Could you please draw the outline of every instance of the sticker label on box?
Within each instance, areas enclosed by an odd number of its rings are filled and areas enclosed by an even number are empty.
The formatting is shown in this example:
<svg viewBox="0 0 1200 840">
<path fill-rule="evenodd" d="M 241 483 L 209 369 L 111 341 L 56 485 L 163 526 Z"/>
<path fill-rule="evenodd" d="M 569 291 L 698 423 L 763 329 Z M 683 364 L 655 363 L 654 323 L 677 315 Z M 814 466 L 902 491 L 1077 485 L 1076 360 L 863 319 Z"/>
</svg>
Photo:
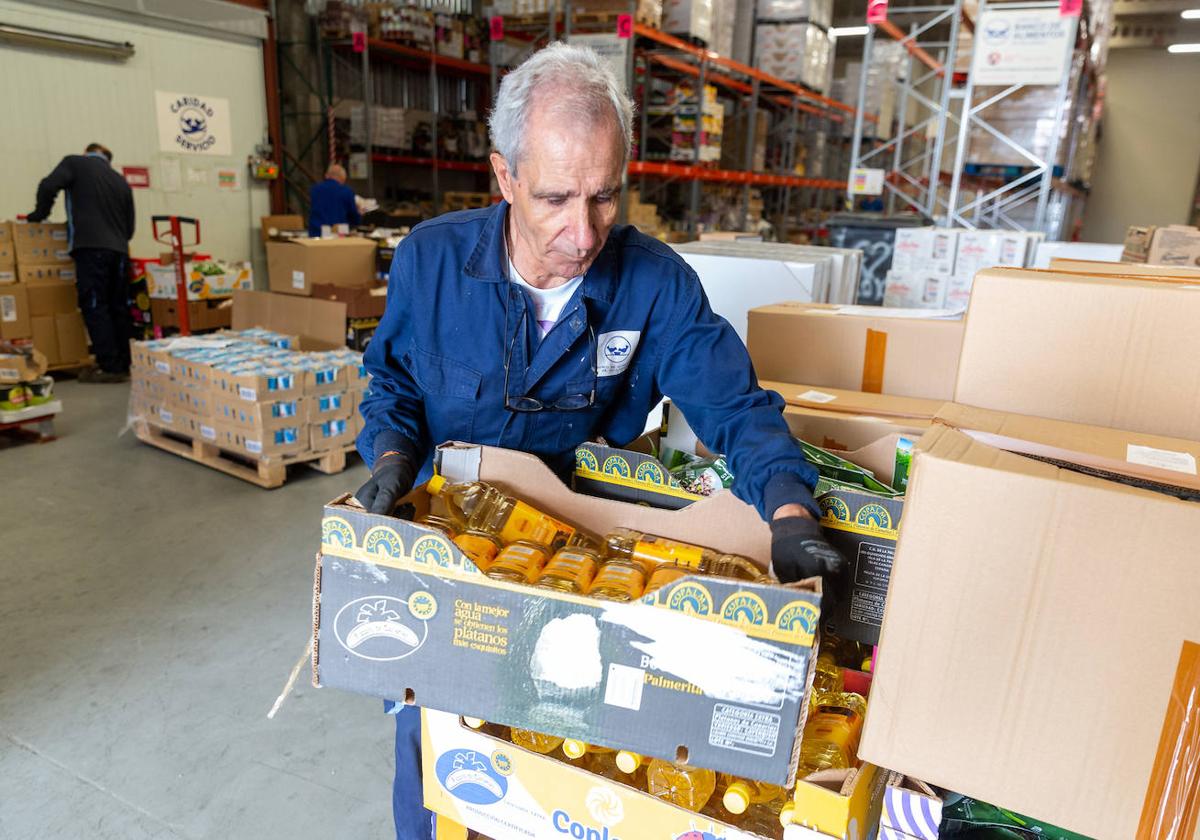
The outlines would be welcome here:
<svg viewBox="0 0 1200 840">
<path fill-rule="evenodd" d="M 1191 453 L 1158 449 L 1146 446 L 1127 444 L 1127 461 L 1131 463 L 1193 475 L 1197 475 L 1196 459 Z"/>
<path fill-rule="evenodd" d="M 13 322 L 17 320 L 16 302 L 15 295 L 4 295 L 0 297 L 0 319 L 4 322 Z"/>
<path fill-rule="evenodd" d="M 709 741 L 714 746 L 767 756 L 774 755 L 782 720 L 780 715 L 753 709 L 726 704 L 718 703 L 713 710 Z"/>
<path fill-rule="evenodd" d="M 216 433 L 215 428 L 205 425 L 201 425 L 200 430 L 201 436 L 209 440 L 216 440 Z"/>
<path fill-rule="evenodd" d="M 166 362 L 159 360 L 155 360 L 155 368 L 159 373 L 166 374 L 170 374 L 170 365 Z"/>
<path fill-rule="evenodd" d="M 240 398 L 246 401 L 257 401 L 257 394 L 256 390 L 243 386 L 239 386 L 238 393 Z"/>
<path fill-rule="evenodd" d="M 814 390 L 810 390 L 797 395 L 797 399 L 819 403 L 830 403 L 838 398 L 834 395 Z"/>
<path fill-rule="evenodd" d="M 167 423 L 173 423 L 173 414 L 171 411 L 164 409 L 160 409 L 160 416 L 163 421 Z"/>
<path fill-rule="evenodd" d="M 262 453 L 262 442 L 248 439 L 245 442 L 245 447 L 247 451 L 257 454 Z"/>
<path fill-rule="evenodd" d="M 645 669 L 634 668 L 618 663 L 610 663 L 609 667 L 604 700 L 605 704 L 637 711 L 641 708 L 643 690 L 645 683 Z"/>
<path fill-rule="evenodd" d="M 303 289 L 305 286 L 305 275 L 304 271 L 294 270 L 292 272 L 292 286 L 296 289 Z"/>
</svg>

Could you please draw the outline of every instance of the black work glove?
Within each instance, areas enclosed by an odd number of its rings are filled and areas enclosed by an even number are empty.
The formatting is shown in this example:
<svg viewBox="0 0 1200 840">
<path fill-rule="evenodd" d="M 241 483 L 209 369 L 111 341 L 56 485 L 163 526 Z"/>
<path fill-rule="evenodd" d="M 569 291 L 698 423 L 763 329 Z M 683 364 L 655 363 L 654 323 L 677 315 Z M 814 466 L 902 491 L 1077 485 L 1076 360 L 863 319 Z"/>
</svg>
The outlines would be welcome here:
<svg viewBox="0 0 1200 840">
<path fill-rule="evenodd" d="M 380 458 L 376 462 L 370 479 L 356 492 L 355 497 L 369 512 L 379 514 L 391 514 L 397 502 L 411 491 L 417 472 L 415 464 L 403 454 L 393 453 Z"/>
<path fill-rule="evenodd" d="M 822 577 L 827 591 L 833 589 L 837 581 L 844 575 L 847 565 L 843 556 L 825 540 L 818 521 L 808 516 L 789 516 L 773 520 L 770 524 L 772 535 L 772 567 L 777 578 L 785 584 L 812 577 Z"/>
</svg>

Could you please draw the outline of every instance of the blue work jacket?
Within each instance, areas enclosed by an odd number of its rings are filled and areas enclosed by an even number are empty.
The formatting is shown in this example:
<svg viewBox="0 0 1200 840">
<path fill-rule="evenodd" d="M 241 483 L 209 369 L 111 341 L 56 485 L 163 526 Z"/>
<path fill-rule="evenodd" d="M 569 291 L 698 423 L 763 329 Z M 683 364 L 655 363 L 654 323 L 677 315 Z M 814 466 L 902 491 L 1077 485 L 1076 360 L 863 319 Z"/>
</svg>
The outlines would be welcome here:
<svg viewBox="0 0 1200 840">
<path fill-rule="evenodd" d="M 768 518 L 780 504 L 799 502 L 819 516 L 810 493 L 818 477 L 784 422 L 780 395 L 760 389 L 745 346 L 727 321 L 713 313 L 695 272 L 669 247 L 629 226 L 616 226 L 554 327 L 539 341 L 531 298 L 510 280 L 504 234 L 508 204 L 446 214 L 416 226 L 396 250 L 390 273 L 386 311 L 364 357 L 373 379 L 361 406 L 365 424 L 357 445 L 368 465 L 383 451 L 399 450 L 422 465 L 418 482 L 431 475 L 432 449 L 439 443 L 454 439 L 535 453 L 564 478 L 573 469 L 575 446 L 599 436 L 617 446 L 642 434 L 648 413 L 666 394 L 709 448 L 726 454 L 735 479 L 733 492 Z M 531 396 L 547 403 L 596 391 L 594 405 L 583 410 L 522 413 L 506 409 L 506 362 L 509 398 Z"/>
<path fill-rule="evenodd" d="M 309 236 L 320 237 L 322 225 L 335 226 L 341 224 L 356 225 L 360 223 L 361 217 L 356 204 L 354 191 L 349 187 L 331 178 L 327 178 L 321 182 L 314 184 L 310 191 Z"/>
</svg>

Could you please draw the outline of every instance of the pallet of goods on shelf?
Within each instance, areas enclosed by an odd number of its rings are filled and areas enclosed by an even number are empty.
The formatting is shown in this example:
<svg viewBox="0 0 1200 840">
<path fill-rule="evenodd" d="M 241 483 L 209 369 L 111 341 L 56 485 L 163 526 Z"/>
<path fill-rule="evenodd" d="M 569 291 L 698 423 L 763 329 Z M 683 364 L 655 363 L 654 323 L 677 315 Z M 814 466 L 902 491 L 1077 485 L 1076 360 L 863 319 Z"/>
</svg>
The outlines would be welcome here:
<svg viewBox="0 0 1200 840">
<path fill-rule="evenodd" d="M 826 29 L 832 25 L 833 9 L 833 0 L 758 0 L 755 12 L 758 22 L 796 23 L 810 22 Z"/>
<path fill-rule="evenodd" d="M 709 46 L 713 40 L 714 6 L 723 0 L 663 0 L 661 29 L 665 32 Z"/>
<path fill-rule="evenodd" d="M 894 42 L 882 40 L 873 43 L 867 74 L 866 96 L 862 105 L 865 113 L 877 116 L 877 121 L 864 123 L 864 133 L 885 140 L 890 138 L 897 105 L 897 80 L 907 79 L 908 67 L 908 57 L 902 45 Z M 831 94 L 834 99 L 846 102 L 857 102 L 863 68 L 862 60 L 846 62 L 844 76 L 834 81 L 831 87 Z M 846 119 L 842 125 L 842 134 L 847 137 L 853 135 L 854 119 Z"/>
<path fill-rule="evenodd" d="M 685 79 L 673 83 L 654 78 L 654 86 L 647 109 L 647 116 L 660 118 L 650 125 L 649 136 L 645 138 L 645 158 L 686 162 L 716 163 L 720 160 L 724 117 L 724 109 L 717 97 L 716 86 L 705 84 L 700 116 L 699 154 L 697 158 L 697 107 L 696 86 L 693 80 Z"/>
<path fill-rule="evenodd" d="M 755 28 L 755 65 L 765 72 L 789 82 L 800 84 L 820 93 L 828 93 L 833 67 L 833 44 L 829 36 L 822 28 L 812 23 L 793 23 L 759 22 Z"/>
</svg>

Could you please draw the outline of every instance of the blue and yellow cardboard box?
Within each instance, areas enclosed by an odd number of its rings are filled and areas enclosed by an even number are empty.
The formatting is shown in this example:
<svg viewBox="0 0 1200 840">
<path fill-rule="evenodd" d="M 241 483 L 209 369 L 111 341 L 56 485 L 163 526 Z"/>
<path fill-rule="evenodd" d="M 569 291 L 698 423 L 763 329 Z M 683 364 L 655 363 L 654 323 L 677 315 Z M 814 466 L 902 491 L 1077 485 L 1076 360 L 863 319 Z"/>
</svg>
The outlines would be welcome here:
<svg viewBox="0 0 1200 840">
<path fill-rule="evenodd" d="M 402 519 L 367 513 L 345 495 L 325 507 L 314 597 L 314 683 L 387 698 L 405 699 L 427 707 L 666 758 L 684 754 L 691 763 L 742 776 L 785 784 L 793 774 L 806 712 L 820 599 L 816 581 L 785 586 L 688 575 L 635 603 L 617 603 L 487 579 L 444 535 Z M 439 449 L 440 472 L 452 480 L 482 479 L 559 518 L 601 535 L 620 525 L 748 556 L 766 568 L 771 533 L 752 508 L 725 492 L 675 512 L 570 492 L 541 461 L 530 455 L 476 445 L 448 444 Z M 419 515 L 430 509 L 431 497 L 420 488 L 405 499 Z"/>
<path fill-rule="evenodd" d="M 656 436 L 644 435 L 625 447 L 619 448 L 597 443 L 585 442 L 576 448 L 576 466 L 573 478 L 573 487 L 579 492 L 672 510 L 680 509 L 706 497 L 685 490 L 673 479 L 665 466 L 654 455 L 652 451 Z"/>
<path fill-rule="evenodd" d="M 691 812 L 632 787 L 466 727 L 456 715 L 424 709 L 422 725 L 423 785 L 426 806 L 458 828 L 457 838 L 466 838 L 462 826 L 491 837 L 524 837 L 539 840 L 647 840 L 749 840 L 760 837 L 704 814 Z M 826 771 L 796 782 L 794 821 L 784 831 L 785 840 L 871 840 L 877 836 L 888 772 L 866 763 L 856 769 Z M 456 840 L 452 827 L 439 820 L 438 839 Z"/>
</svg>

